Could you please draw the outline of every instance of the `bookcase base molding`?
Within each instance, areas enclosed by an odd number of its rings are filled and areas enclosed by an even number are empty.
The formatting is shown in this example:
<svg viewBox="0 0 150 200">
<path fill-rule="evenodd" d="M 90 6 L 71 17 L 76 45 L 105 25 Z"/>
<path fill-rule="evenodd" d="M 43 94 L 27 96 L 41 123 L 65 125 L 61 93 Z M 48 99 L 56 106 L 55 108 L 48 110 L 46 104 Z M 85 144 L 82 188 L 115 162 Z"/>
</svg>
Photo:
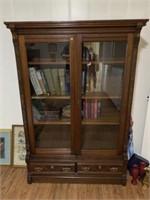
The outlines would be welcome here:
<svg viewBox="0 0 150 200">
<path fill-rule="evenodd" d="M 38 161 L 36 157 L 32 160 L 31 158 L 30 163 L 28 168 L 28 172 L 27 179 L 29 184 L 33 182 L 52 182 L 59 183 L 57 182 L 68 183 L 89 183 L 118 184 L 126 185 L 126 169 L 124 172 L 124 164 L 126 167 L 127 159 L 124 162 L 122 157 L 118 158 L 114 157 L 106 158 L 101 159 L 95 158 L 90 159 L 81 157 L 80 158 L 68 157 L 67 160 L 62 160 L 59 158 L 55 157 L 55 162 L 53 158 L 42 158 Z"/>
</svg>

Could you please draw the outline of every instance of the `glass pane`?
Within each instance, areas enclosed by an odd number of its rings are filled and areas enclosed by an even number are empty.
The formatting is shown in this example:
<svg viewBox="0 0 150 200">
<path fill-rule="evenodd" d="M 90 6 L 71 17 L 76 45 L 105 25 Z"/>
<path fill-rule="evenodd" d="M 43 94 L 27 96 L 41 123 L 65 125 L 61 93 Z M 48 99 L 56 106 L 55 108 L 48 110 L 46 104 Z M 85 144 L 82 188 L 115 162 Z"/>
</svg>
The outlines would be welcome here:
<svg viewBox="0 0 150 200">
<path fill-rule="evenodd" d="M 116 149 L 119 135 L 119 127 L 121 103 L 122 89 L 123 77 L 125 60 L 126 50 L 126 42 L 122 41 L 116 42 L 83 42 L 82 46 L 82 92 L 82 135 L 82 148 L 85 149 L 106 150 L 107 149 Z"/>
<path fill-rule="evenodd" d="M 82 131 L 83 135 L 82 142 L 82 149 L 95 150 L 109 150 L 116 149 L 117 147 L 117 143 L 118 137 L 117 132 L 119 131 L 119 127 L 117 126 L 113 126 L 95 125 L 86 125 L 82 126 Z"/>
<path fill-rule="evenodd" d="M 55 43 L 57 42 L 49 43 L 45 42 L 41 42 L 39 43 L 26 43 L 27 55 L 28 62 L 33 61 L 62 61 L 63 58 L 62 57 L 63 52 L 65 51 L 67 55 L 65 56 L 69 58 L 69 47 L 68 49 L 69 44 L 67 42 Z M 68 59 L 67 61 L 69 61 Z"/>
<path fill-rule="evenodd" d="M 70 132 L 70 126 L 68 125 L 59 125 L 59 123 L 56 127 L 56 125 L 39 125 L 34 127 L 36 133 L 35 137 L 36 143 L 36 148 L 53 148 L 51 149 L 58 148 L 70 148 L 70 143 L 71 137 L 70 139 L 70 134 L 67 133 Z"/>
<path fill-rule="evenodd" d="M 29 69 L 29 73 L 31 82 L 31 86 L 32 96 L 35 92 L 35 95 L 69 95 L 70 93 L 70 81 L 69 60 L 69 52 L 68 43 L 27 43 L 26 45 Z"/>
<path fill-rule="evenodd" d="M 37 99 L 33 99 L 32 102 L 32 106 L 33 116 L 34 122 L 41 121 L 45 122 L 49 122 L 53 121 L 53 122 L 57 120 L 61 120 L 62 123 L 66 121 L 70 122 L 71 114 L 70 108 L 71 110 L 70 100 L 64 99 L 63 100 L 59 99 L 57 100 L 56 98 L 55 100 L 51 99 L 41 99 L 43 100 Z"/>
<path fill-rule="evenodd" d="M 71 126 L 71 112 L 70 89 L 70 77 L 69 42 L 57 42 L 49 43 L 41 42 L 39 43 L 26 43 L 30 83 L 31 99 L 32 114 L 34 123 L 35 142 L 36 148 L 48 148 L 52 149 L 57 148 L 71 148 L 71 140 L 70 136 Z"/>
</svg>

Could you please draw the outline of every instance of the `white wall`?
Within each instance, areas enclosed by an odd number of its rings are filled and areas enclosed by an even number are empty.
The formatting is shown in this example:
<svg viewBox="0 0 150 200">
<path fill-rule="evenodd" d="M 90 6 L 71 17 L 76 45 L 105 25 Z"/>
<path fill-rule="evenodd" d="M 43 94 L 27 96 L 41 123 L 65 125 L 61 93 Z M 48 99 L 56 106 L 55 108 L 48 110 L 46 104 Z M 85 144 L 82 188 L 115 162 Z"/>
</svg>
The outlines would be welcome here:
<svg viewBox="0 0 150 200">
<path fill-rule="evenodd" d="M 1 17 L 0 22 L 0 28 L 1 32 L 0 43 L 1 46 L 0 51 L 0 92 L 0 128 L 11 128 L 12 124 L 22 124 L 22 118 L 19 94 L 15 59 L 13 46 L 10 32 L 3 24 L 4 21 L 33 21 L 48 20 L 46 21 L 55 20 L 78 20 L 101 19 L 121 19 L 144 18 L 150 18 L 150 0 L 0 0 L 2 12 L 0 12 Z M 150 90 L 150 86 L 149 82 L 150 78 L 150 22 L 142 30 L 137 63 L 136 77 L 132 111 L 134 123 L 133 129 L 134 133 L 134 142 L 135 152 L 139 153 L 141 152 L 145 122 L 147 106 L 146 98 Z"/>
<path fill-rule="evenodd" d="M 144 134 L 143 140 L 142 147 L 141 155 L 146 158 L 150 161 L 150 150 L 149 152 L 150 144 L 150 139 L 149 141 L 150 137 L 150 100 L 148 100 L 148 107 L 146 117 L 146 121 L 145 125 Z"/>
</svg>

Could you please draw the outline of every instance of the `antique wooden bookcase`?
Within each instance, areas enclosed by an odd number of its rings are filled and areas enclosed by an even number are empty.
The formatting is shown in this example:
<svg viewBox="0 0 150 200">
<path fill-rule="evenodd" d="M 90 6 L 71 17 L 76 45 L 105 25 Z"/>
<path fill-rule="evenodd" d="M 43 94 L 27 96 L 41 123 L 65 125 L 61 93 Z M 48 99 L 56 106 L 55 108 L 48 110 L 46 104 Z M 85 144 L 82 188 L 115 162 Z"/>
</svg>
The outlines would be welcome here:
<svg viewBox="0 0 150 200">
<path fill-rule="evenodd" d="M 11 30 L 12 34 L 16 57 L 22 108 L 26 140 L 26 145 L 27 153 L 26 157 L 27 167 L 27 177 L 28 183 L 37 182 L 64 182 L 97 183 L 111 183 L 126 185 L 126 177 L 128 132 L 130 126 L 131 108 L 136 62 L 138 46 L 141 28 L 145 25 L 148 20 L 144 19 L 137 20 L 112 20 L 49 22 L 5 22 L 5 25 Z"/>
</svg>

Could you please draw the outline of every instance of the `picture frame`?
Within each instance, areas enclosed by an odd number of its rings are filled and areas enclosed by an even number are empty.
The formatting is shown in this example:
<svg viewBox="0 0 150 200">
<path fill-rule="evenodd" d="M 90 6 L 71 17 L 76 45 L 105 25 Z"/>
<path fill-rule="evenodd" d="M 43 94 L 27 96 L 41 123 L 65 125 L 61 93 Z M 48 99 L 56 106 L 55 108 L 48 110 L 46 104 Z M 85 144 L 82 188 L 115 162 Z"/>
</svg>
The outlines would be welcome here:
<svg viewBox="0 0 150 200">
<path fill-rule="evenodd" d="M 0 165 L 11 165 L 11 129 L 0 129 Z"/>
<path fill-rule="evenodd" d="M 48 46 L 49 52 L 53 52 L 53 53 L 57 51 L 57 44 L 55 43 L 49 43 Z"/>
<path fill-rule="evenodd" d="M 49 43 L 48 46 L 49 53 L 49 57 L 51 61 L 55 61 L 56 59 L 57 45 L 56 43 Z"/>
<path fill-rule="evenodd" d="M 26 146 L 25 139 L 24 126 L 22 125 L 12 125 L 12 166 L 17 167 L 22 167 L 26 166 L 25 158 L 26 156 Z"/>
</svg>

